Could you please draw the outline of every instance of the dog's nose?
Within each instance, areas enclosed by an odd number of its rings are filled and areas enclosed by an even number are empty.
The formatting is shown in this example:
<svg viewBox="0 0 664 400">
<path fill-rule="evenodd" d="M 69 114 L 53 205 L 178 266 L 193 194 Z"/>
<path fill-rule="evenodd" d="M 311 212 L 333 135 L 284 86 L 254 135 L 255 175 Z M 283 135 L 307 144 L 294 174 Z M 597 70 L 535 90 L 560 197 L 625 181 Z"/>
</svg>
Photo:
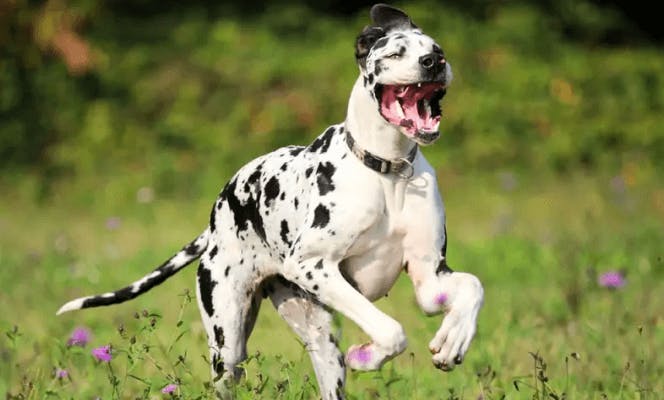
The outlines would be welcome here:
<svg viewBox="0 0 664 400">
<path fill-rule="evenodd" d="M 435 69 L 439 65 L 445 64 L 445 60 L 441 54 L 435 53 L 430 53 L 420 57 L 419 60 L 420 65 L 426 70 L 431 70 Z"/>
</svg>

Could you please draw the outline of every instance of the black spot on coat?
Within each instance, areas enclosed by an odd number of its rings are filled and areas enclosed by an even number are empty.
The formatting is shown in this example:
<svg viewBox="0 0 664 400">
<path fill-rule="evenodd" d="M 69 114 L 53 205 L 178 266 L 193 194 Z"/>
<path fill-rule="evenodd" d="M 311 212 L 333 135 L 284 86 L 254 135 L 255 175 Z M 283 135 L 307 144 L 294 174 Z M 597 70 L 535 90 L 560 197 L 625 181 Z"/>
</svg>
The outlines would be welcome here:
<svg viewBox="0 0 664 400">
<path fill-rule="evenodd" d="M 216 229 L 216 208 L 213 206 L 211 211 L 209 223 L 210 228 L 211 232 L 214 232 Z M 220 202 L 217 204 L 221 204 L 221 202 Z"/>
<path fill-rule="evenodd" d="M 325 153 L 328 150 L 335 132 L 335 127 L 329 127 L 322 135 L 315 139 L 313 143 L 309 147 L 309 151 L 313 152 L 317 152 L 319 149 L 321 153 Z"/>
<path fill-rule="evenodd" d="M 198 269 L 198 282 L 201 302 L 208 316 L 212 316 L 214 313 L 214 308 L 212 298 L 212 293 L 214 288 L 218 283 L 212 279 L 210 270 L 206 268 L 202 262 L 201 263 Z"/>
<path fill-rule="evenodd" d="M 272 201 L 278 197 L 280 190 L 280 186 L 278 180 L 274 175 L 268 181 L 265 186 L 264 191 L 265 197 L 264 201 L 266 206 L 269 206 Z"/>
<path fill-rule="evenodd" d="M 263 221 L 259 211 L 260 197 L 260 191 L 255 199 L 250 195 L 248 199 L 242 203 L 235 194 L 236 188 L 237 180 L 232 180 L 224 189 L 222 193 L 225 197 L 229 207 L 233 214 L 236 229 L 238 234 L 248 229 L 248 223 L 251 223 L 254 230 L 264 243 L 266 239 L 266 236 Z M 245 185 L 245 191 L 249 181 Z"/>
<path fill-rule="evenodd" d="M 199 246 L 194 243 L 190 243 L 190 244 L 183 248 L 186 254 L 190 256 L 195 255 L 199 252 Z"/>
<path fill-rule="evenodd" d="M 218 251 L 218 247 L 215 245 L 211 250 L 209 254 L 209 258 L 212 259 L 217 255 Z"/>
<path fill-rule="evenodd" d="M 332 179 L 332 177 L 336 169 L 330 162 L 326 162 L 319 164 L 316 171 L 317 175 L 317 183 L 320 195 L 322 196 L 335 189 Z"/>
<path fill-rule="evenodd" d="M 332 333 L 330 333 L 328 337 L 328 341 L 333 344 L 336 345 L 338 344 L 336 339 Z"/>
<path fill-rule="evenodd" d="M 380 60 L 378 60 L 375 62 L 373 74 L 374 73 L 376 77 L 380 75 L 383 70 L 383 68 L 382 64 Z"/>
<path fill-rule="evenodd" d="M 439 264 L 436 270 L 436 275 L 447 274 L 454 272 L 447 264 L 445 258 L 443 258 L 439 263 Z"/>
<path fill-rule="evenodd" d="M 300 153 L 305 149 L 305 147 L 299 146 L 291 146 L 290 149 L 290 153 L 292 156 L 296 156 Z"/>
<path fill-rule="evenodd" d="M 281 223 L 280 236 L 282 241 L 289 247 L 293 244 L 292 243 L 288 238 L 289 231 L 289 227 L 287 221 L 282 219 Z"/>
<path fill-rule="evenodd" d="M 219 355 L 220 354 L 214 354 L 212 358 L 212 365 L 215 372 L 217 376 L 219 376 L 223 375 L 224 371 L 224 366 L 223 361 Z"/>
<path fill-rule="evenodd" d="M 214 325 L 213 329 L 214 333 L 215 341 L 216 344 L 218 349 L 220 349 L 224 346 L 225 340 L 223 329 L 223 328 L 217 325 Z"/>
<path fill-rule="evenodd" d="M 330 213 L 328 208 L 321 204 L 319 204 L 314 211 L 314 219 L 311 227 L 324 228 L 329 223 L 330 217 Z"/>
<path fill-rule="evenodd" d="M 252 185 L 253 187 L 259 180 L 262 174 L 262 165 L 261 163 L 256 169 L 247 179 L 244 185 L 244 190 L 247 194 L 251 192 Z"/>
</svg>

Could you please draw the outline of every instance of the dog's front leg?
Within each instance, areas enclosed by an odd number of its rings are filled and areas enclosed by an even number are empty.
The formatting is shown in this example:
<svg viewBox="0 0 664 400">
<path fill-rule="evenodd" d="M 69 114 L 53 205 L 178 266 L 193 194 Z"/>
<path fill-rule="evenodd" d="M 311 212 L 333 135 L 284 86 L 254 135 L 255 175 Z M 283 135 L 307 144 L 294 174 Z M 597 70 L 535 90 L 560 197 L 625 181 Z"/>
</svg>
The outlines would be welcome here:
<svg viewBox="0 0 664 400">
<path fill-rule="evenodd" d="M 404 330 L 398 322 L 381 311 L 346 281 L 339 270 L 339 261 L 332 261 L 321 258 L 311 258 L 297 263 L 288 263 L 283 275 L 290 281 L 295 283 L 303 289 L 310 293 L 315 299 L 339 312 L 354 321 L 363 331 L 369 335 L 372 341 L 361 345 L 354 345 L 350 347 L 346 355 L 346 363 L 350 368 L 358 370 L 374 370 L 380 368 L 385 362 L 399 354 L 406 348 L 407 342 Z"/>
<path fill-rule="evenodd" d="M 450 269 L 443 258 L 437 265 L 425 259 L 419 260 L 415 259 L 409 260 L 408 273 L 414 285 L 417 301 L 422 310 L 430 316 L 445 311 L 446 313 L 441 326 L 429 344 L 429 349 L 433 355 L 432 360 L 435 366 L 445 371 L 449 371 L 462 362 L 476 331 L 477 317 L 483 302 L 483 288 L 478 278 L 471 274 L 460 272 L 455 272 Z"/>
</svg>

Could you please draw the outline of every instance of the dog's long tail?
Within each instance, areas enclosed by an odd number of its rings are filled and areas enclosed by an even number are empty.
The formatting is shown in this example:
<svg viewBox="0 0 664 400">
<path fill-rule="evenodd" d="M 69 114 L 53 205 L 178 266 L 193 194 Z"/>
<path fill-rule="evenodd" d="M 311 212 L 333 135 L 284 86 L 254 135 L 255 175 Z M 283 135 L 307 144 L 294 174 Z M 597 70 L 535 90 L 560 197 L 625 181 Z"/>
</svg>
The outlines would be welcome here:
<svg viewBox="0 0 664 400">
<path fill-rule="evenodd" d="M 208 227 L 203 233 L 164 263 L 153 271 L 130 285 L 118 290 L 98 295 L 84 297 L 73 300 L 65 304 L 57 311 L 56 315 L 75 310 L 94 307 L 111 305 L 121 303 L 132 299 L 146 292 L 156 286 L 160 284 L 199 257 L 203 254 L 207 247 L 210 232 Z"/>
</svg>

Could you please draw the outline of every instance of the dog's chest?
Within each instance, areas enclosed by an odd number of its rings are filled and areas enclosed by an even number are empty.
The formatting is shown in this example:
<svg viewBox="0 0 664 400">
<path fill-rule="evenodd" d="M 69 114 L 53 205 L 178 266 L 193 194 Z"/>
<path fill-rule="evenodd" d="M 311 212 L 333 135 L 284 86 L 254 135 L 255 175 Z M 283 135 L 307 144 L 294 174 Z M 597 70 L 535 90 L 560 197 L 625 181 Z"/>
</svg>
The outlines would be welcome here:
<svg viewBox="0 0 664 400">
<path fill-rule="evenodd" d="M 384 238 L 383 243 L 373 247 L 361 255 L 351 257 L 343 261 L 341 268 L 344 275 L 364 296 L 373 301 L 386 295 L 391 288 L 398 277 L 402 268 L 403 251 L 400 238 L 395 237 L 391 238 Z"/>
<path fill-rule="evenodd" d="M 349 251 L 349 257 L 344 260 L 341 266 L 342 271 L 347 278 L 363 295 L 371 300 L 375 300 L 386 295 L 398 277 L 403 267 L 404 250 L 403 243 L 405 228 L 401 223 L 403 212 L 403 188 L 390 187 L 383 191 L 381 200 L 382 209 L 378 217 L 368 230 L 361 234 Z"/>
</svg>

